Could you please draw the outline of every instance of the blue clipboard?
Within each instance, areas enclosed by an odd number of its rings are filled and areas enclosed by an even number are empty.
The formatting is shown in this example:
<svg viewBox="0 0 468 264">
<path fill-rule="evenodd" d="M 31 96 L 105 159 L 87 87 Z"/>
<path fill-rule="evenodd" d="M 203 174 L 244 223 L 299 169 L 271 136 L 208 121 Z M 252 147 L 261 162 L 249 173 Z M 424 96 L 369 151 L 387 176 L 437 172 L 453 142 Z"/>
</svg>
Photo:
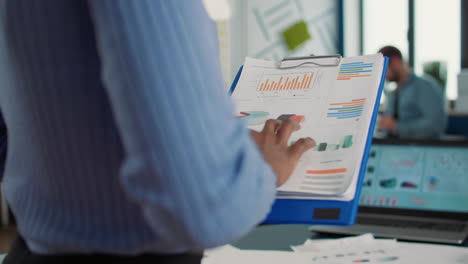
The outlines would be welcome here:
<svg viewBox="0 0 468 264">
<path fill-rule="evenodd" d="M 356 193 L 354 199 L 349 201 L 332 201 L 322 200 L 300 199 L 276 199 L 269 214 L 262 224 L 303 224 L 326 225 L 350 225 L 354 224 L 358 209 L 361 190 L 364 177 L 367 165 L 368 156 L 372 142 L 373 133 L 377 119 L 379 106 L 389 62 L 389 58 L 384 56 L 384 65 L 377 97 L 375 102 L 373 113 L 360 169 Z M 235 89 L 242 72 L 244 66 L 241 66 L 232 83 L 229 91 L 231 95 Z M 307 57 L 312 59 L 315 57 Z"/>
</svg>

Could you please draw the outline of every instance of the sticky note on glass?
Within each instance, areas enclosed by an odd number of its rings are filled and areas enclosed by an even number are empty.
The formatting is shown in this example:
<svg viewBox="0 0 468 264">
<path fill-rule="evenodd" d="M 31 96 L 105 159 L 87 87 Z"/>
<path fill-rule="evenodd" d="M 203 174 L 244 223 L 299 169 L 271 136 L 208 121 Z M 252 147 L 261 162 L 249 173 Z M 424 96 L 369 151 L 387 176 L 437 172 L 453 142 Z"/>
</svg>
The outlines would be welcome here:
<svg viewBox="0 0 468 264">
<path fill-rule="evenodd" d="M 294 50 L 305 42 L 311 38 L 311 36 L 308 31 L 307 25 L 304 21 L 300 21 L 282 32 L 282 35 L 287 45 L 288 49 L 292 51 Z"/>
</svg>

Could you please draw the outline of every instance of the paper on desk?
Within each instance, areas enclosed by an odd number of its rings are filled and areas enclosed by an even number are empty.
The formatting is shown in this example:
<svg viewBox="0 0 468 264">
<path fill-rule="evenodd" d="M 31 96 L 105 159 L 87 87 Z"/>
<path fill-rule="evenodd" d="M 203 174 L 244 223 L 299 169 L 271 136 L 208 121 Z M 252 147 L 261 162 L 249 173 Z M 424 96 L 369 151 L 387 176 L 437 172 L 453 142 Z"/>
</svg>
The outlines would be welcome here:
<svg viewBox="0 0 468 264">
<path fill-rule="evenodd" d="M 396 248 L 367 253 L 359 253 L 343 256 L 339 254 L 333 255 L 329 255 L 328 257 L 320 256 L 316 256 L 312 258 L 310 263 L 317 264 L 354 264 L 358 263 L 373 264 L 382 263 L 395 264 L 468 264 L 468 249 L 459 247 L 449 246 L 435 246 L 423 244 L 409 245 L 403 245 L 398 243 Z"/>
<path fill-rule="evenodd" d="M 314 253 L 309 263 L 320 264 L 344 264 L 367 263 L 412 264 L 468 264 L 468 248 L 449 246 L 427 244 L 398 242 L 392 239 L 375 239 L 371 233 L 359 236 L 339 239 L 321 240 L 308 240 L 302 245 L 292 247 L 295 252 L 303 252 Z"/>
<path fill-rule="evenodd" d="M 213 250 L 207 251 L 202 261 L 202 264 L 354 264 L 359 263 L 372 264 L 376 263 L 385 264 L 468 264 L 468 248 L 449 246 L 414 243 L 395 242 L 394 240 L 384 240 L 376 239 L 375 242 L 382 241 L 380 245 L 381 249 L 374 252 L 371 248 L 367 251 L 362 251 L 369 240 L 369 236 L 364 238 L 352 239 L 338 241 L 332 246 L 333 240 L 319 241 L 314 241 L 313 244 L 322 244 L 322 251 L 313 253 L 257 250 L 241 250 L 229 245 Z M 361 251 L 355 252 L 351 252 L 346 248 L 338 248 L 338 245 L 344 245 L 355 248 L 360 248 Z M 360 245 L 355 245 L 347 242 L 357 243 L 360 241 L 368 241 Z M 325 247 L 330 245 L 329 250 Z M 344 254 L 338 252 L 349 252 Z"/>
<path fill-rule="evenodd" d="M 392 250 L 396 248 L 396 240 L 388 239 L 376 240 L 372 234 L 365 234 L 359 236 L 342 238 L 340 239 L 314 240 L 306 240 L 305 244 L 290 247 L 296 252 L 304 253 L 306 252 L 315 254 L 312 258 L 312 263 L 327 263 L 331 264 L 338 263 L 348 263 L 371 262 L 372 260 L 381 261 L 385 260 L 392 261 L 396 260 L 399 258 L 392 254 Z"/>
<path fill-rule="evenodd" d="M 337 239 L 326 239 L 312 240 L 310 239 L 306 240 L 304 244 L 296 246 L 290 246 L 296 252 L 301 252 L 324 253 L 330 252 L 335 253 L 344 254 L 368 251 L 374 250 L 391 249 L 396 247 L 396 240 L 392 239 L 375 239 L 372 234 L 366 234 L 362 235 Z"/>
</svg>

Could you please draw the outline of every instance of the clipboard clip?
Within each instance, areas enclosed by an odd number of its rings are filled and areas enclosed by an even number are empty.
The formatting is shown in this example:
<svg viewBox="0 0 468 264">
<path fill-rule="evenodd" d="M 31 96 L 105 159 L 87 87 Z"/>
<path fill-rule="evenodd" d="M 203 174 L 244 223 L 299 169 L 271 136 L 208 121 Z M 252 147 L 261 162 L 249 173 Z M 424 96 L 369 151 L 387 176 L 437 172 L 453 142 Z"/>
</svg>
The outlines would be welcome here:
<svg viewBox="0 0 468 264">
<path fill-rule="evenodd" d="M 279 62 L 278 63 L 278 69 L 290 69 L 299 67 L 304 65 L 311 64 L 316 66 L 327 67 L 335 67 L 340 65 L 341 59 L 342 58 L 340 54 L 331 55 L 315 56 L 313 54 L 309 56 L 297 57 L 293 57 L 285 58 Z M 333 61 L 329 62 L 318 62 L 323 59 L 334 59 Z M 284 64 L 288 63 L 289 64 L 294 61 L 298 61 L 298 64 L 291 65 L 287 66 Z"/>
</svg>

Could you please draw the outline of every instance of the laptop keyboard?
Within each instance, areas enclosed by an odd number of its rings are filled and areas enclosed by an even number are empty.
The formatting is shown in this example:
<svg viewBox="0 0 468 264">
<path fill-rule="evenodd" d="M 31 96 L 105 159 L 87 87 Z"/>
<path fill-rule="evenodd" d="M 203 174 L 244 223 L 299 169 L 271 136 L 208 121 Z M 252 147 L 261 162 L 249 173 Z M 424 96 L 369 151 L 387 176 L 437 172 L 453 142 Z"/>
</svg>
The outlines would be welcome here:
<svg viewBox="0 0 468 264">
<path fill-rule="evenodd" d="M 405 228 L 431 230 L 437 231 L 452 232 L 462 232 L 465 228 L 465 223 L 443 223 L 427 222 L 411 220 L 403 220 L 383 219 L 360 217 L 358 216 L 356 221 L 358 224 L 369 225 L 373 225 L 389 227 Z"/>
</svg>

